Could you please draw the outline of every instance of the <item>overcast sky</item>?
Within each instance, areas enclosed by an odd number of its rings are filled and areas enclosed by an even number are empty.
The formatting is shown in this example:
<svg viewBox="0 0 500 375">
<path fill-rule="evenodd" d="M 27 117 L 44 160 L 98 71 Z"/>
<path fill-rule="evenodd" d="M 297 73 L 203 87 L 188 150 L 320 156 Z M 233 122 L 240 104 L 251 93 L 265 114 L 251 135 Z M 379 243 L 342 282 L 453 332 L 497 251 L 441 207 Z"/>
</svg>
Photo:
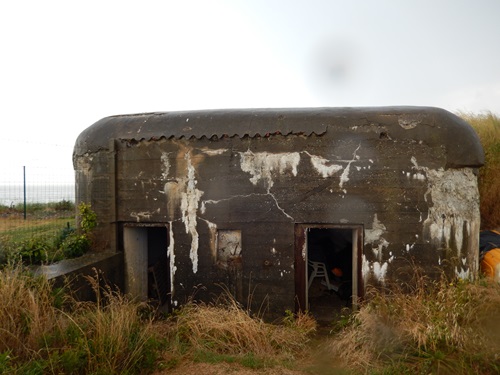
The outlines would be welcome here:
<svg viewBox="0 0 500 375">
<path fill-rule="evenodd" d="M 455 111 L 500 113 L 500 0 L 350 0 L 275 1 L 271 0 L 159 1 L 29 1 L 17 0 L 0 2 L 0 99 L 2 136 L 0 143 L 0 183 L 11 180 L 22 172 L 22 166 L 47 168 L 51 179 L 72 179 L 72 148 L 79 133 L 102 117 L 118 114 L 215 108 L 414 105 L 436 106 Z"/>
</svg>

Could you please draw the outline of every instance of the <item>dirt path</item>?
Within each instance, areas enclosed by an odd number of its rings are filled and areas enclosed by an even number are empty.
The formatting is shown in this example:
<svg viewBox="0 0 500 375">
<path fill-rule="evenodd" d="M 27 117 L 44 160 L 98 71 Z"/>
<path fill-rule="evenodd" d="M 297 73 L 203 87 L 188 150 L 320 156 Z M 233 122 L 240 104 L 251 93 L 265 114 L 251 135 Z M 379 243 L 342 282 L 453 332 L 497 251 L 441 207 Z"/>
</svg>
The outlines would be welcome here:
<svg viewBox="0 0 500 375">
<path fill-rule="evenodd" d="M 155 371 L 154 375 L 160 375 L 164 374 L 175 375 L 195 374 L 198 375 L 221 375 L 225 374 L 242 375 L 318 375 L 347 374 L 346 370 L 340 367 L 328 353 L 328 343 L 332 338 L 328 328 L 320 328 L 309 344 L 310 350 L 305 354 L 304 358 L 297 360 L 295 364 L 286 367 L 278 366 L 270 368 L 260 368 L 254 369 L 243 366 L 237 363 L 228 363 L 224 362 L 216 363 L 202 363 L 186 360 L 178 364 L 173 368 Z"/>
</svg>

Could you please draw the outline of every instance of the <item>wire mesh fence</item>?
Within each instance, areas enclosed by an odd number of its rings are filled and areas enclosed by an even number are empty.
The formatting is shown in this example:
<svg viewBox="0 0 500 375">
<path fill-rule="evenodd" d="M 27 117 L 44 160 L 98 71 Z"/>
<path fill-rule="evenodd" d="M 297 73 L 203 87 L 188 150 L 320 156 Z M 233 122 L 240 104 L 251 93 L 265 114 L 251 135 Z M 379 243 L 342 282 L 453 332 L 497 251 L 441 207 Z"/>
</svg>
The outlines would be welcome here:
<svg viewBox="0 0 500 375">
<path fill-rule="evenodd" d="M 59 231 L 75 226 L 75 184 L 73 171 L 37 166 L 27 166 L 3 171 L 0 181 L 0 244 L 4 249 L 6 243 L 25 243 L 29 241 L 39 242 L 56 237 Z M 36 246 L 42 246 L 38 242 Z"/>
</svg>

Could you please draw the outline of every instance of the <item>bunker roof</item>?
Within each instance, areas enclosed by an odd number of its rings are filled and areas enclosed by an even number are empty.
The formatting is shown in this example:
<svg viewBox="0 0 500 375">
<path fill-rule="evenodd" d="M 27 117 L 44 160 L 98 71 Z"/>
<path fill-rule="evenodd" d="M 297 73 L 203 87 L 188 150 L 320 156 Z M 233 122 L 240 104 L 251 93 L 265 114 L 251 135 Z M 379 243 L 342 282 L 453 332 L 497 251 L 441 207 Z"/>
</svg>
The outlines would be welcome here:
<svg viewBox="0 0 500 375">
<path fill-rule="evenodd" d="M 81 133 L 77 139 L 74 149 L 74 157 L 109 149 L 109 139 L 147 141 L 164 138 L 190 139 L 234 137 L 265 137 L 276 134 L 287 135 L 292 134 L 309 136 L 313 134 L 322 135 L 330 128 L 342 127 L 353 131 L 364 126 L 371 126 L 385 133 L 393 140 L 412 140 L 436 146 L 441 145 L 447 149 L 447 168 L 468 166 L 479 167 L 484 164 L 484 153 L 477 134 L 467 122 L 455 115 L 443 109 L 431 107 L 408 107 L 386 107 L 306 108 L 203 110 L 147 113 L 111 116 L 101 119 Z"/>
</svg>

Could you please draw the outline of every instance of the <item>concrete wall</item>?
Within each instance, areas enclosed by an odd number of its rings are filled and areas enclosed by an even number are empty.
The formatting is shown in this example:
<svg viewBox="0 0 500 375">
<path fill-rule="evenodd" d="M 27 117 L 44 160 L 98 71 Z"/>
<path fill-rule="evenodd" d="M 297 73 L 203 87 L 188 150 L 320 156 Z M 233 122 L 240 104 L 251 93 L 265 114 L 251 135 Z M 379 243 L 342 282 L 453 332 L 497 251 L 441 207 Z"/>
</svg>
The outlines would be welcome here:
<svg viewBox="0 0 500 375">
<path fill-rule="evenodd" d="M 462 277 L 472 277 L 477 271 L 479 220 L 479 200 L 475 170 L 482 162 L 482 148 L 478 148 L 468 127 L 454 118 L 432 116 L 424 110 L 404 112 L 378 111 L 353 117 L 336 115 L 318 120 L 306 112 L 302 118 L 294 117 L 307 130 L 308 122 L 319 132 L 276 132 L 259 135 L 196 137 L 187 138 L 174 136 L 140 137 L 130 131 L 133 122 L 138 134 L 145 126 L 137 119 L 124 118 L 129 130 L 113 134 L 112 146 L 104 149 L 87 140 L 91 131 L 87 130 L 75 149 L 75 163 L 78 199 L 91 203 L 99 217 L 102 243 L 116 244 L 116 250 L 123 250 L 123 226 L 127 223 L 167 223 L 170 233 L 169 247 L 171 295 L 174 306 L 188 299 L 197 285 L 209 287 L 196 293 L 201 298 L 206 298 L 217 289 L 213 283 L 228 281 L 228 271 L 218 264 L 218 235 L 220 230 L 239 232 L 241 237 L 240 261 L 241 299 L 246 300 L 251 289 L 256 304 L 272 295 L 272 304 L 282 309 L 293 308 L 295 295 L 297 255 L 295 228 L 299 223 L 362 225 L 364 242 L 360 261 L 363 285 L 382 285 L 389 280 L 410 280 L 417 266 L 433 277 L 444 272 Z M 191 117 L 187 113 L 182 119 L 188 126 Z M 287 112 L 283 110 L 276 117 L 285 116 Z M 442 134 L 456 138 L 445 139 Z"/>
</svg>

